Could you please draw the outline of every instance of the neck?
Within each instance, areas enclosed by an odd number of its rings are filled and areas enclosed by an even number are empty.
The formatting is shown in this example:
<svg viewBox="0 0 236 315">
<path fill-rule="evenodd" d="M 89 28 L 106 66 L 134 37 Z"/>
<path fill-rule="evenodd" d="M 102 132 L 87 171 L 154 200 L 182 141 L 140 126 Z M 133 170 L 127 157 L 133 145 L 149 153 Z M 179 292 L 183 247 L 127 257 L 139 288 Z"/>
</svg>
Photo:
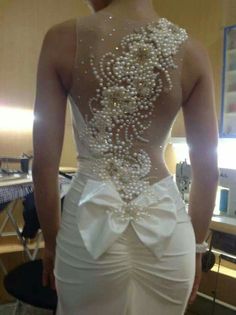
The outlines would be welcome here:
<svg viewBox="0 0 236 315">
<path fill-rule="evenodd" d="M 141 13 L 146 11 L 153 10 L 154 10 L 152 3 L 152 0 L 112 0 L 112 2 L 106 7 L 112 9 L 117 10 L 121 9 L 122 10 L 128 10 Z"/>
<path fill-rule="evenodd" d="M 120 16 L 127 16 L 131 18 L 134 17 L 141 18 L 145 18 L 149 19 L 155 16 L 156 17 L 158 16 L 153 6 L 152 1 L 154 0 L 112 0 L 112 2 L 109 0 L 104 0 L 100 1 L 105 5 L 102 6 L 94 7 L 94 11 L 96 12 L 101 11 L 106 11 L 112 14 L 114 14 Z"/>
</svg>

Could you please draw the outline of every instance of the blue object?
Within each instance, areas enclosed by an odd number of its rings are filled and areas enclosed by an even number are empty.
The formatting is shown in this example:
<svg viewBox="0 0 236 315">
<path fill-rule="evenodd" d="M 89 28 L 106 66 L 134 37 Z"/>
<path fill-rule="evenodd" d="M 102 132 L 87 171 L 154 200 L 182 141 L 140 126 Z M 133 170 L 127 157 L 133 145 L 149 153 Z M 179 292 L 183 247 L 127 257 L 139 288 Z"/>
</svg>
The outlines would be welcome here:
<svg viewBox="0 0 236 315">
<path fill-rule="evenodd" d="M 229 190 L 227 189 L 221 189 L 220 196 L 220 204 L 219 208 L 220 212 L 222 212 L 227 213 L 228 207 L 228 198 Z"/>
<path fill-rule="evenodd" d="M 234 67 L 230 70 L 228 67 L 230 63 L 229 57 L 227 54 L 228 51 L 236 48 L 230 48 L 229 45 L 229 33 L 233 31 L 236 31 L 236 25 L 232 25 L 224 28 L 224 35 L 223 60 L 222 81 L 221 103 L 220 127 L 220 138 L 236 138 L 236 134 L 234 133 L 228 133 L 225 129 L 225 108 L 227 104 L 226 103 L 225 94 L 227 93 L 226 84 L 227 79 L 228 71 L 232 71 L 235 67 L 235 62 L 233 59 L 233 63 L 230 65 Z"/>
</svg>

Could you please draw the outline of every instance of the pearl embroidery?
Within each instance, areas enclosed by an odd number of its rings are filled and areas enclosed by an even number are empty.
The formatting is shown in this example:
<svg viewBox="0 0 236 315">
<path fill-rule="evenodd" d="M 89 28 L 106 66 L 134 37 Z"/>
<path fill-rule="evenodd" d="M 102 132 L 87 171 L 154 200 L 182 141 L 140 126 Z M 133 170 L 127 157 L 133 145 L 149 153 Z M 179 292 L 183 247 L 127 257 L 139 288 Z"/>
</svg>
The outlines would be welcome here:
<svg viewBox="0 0 236 315">
<path fill-rule="evenodd" d="M 86 119 L 86 128 L 80 136 L 88 145 L 92 155 L 95 159 L 92 165 L 92 172 L 102 180 L 112 180 L 125 203 L 124 207 L 119 212 L 120 217 L 128 217 L 132 220 L 148 214 L 147 209 L 138 209 L 131 201 L 141 193 L 148 190 L 150 186 L 148 177 L 151 167 L 151 160 L 147 152 L 141 149 L 137 152 L 133 149 L 137 141 L 148 144 L 149 140 L 144 137 L 144 133 L 151 125 L 151 118 L 154 107 L 153 103 L 161 94 L 169 92 L 173 87 L 169 69 L 177 69 L 173 57 L 178 51 L 179 47 L 188 37 L 185 30 L 176 26 L 167 20 L 163 18 L 156 22 L 152 22 L 135 30 L 132 34 L 129 34 L 122 38 L 120 45 L 115 47 L 115 52 L 119 51 L 119 56 L 112 52 L 106 52 L 100 60 L 98 68 L 94 64 L 95 56 L 90 52 L 90 64 L 94 74 L 99 83 L 99 87 L 96 91 L 96 95 L 90 98 L 89 107 L 93 116 L 90 120 Z M 113 35 L 108 33 L 107 38 Z M 101 41 L 106 40 L 101 37 Z"/>
<path fill-rule="evenodd" d="M 112 215 L 117 216 L 118 216 L 120 220 L 125 221 L 128 219 L 136 222 L 141 218 L 146 216 L 150 216 L 149 212 L 148 211 L 148 207 L 141 207 L 131 202 L 129 203 L 125 203 L 120 210 L 114 209 L 111 211 L 107 210 L 107 214 L 112 213 Z"/>
</svg>

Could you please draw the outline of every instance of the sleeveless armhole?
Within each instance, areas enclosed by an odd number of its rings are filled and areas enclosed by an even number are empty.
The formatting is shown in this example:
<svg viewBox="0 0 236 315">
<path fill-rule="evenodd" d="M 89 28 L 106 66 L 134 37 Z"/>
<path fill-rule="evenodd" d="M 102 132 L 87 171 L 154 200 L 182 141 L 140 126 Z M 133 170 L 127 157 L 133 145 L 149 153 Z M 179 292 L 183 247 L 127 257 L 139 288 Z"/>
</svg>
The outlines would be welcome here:
<svg viewBox="0 0 236 315">
<path fill-rule="evenodd" d="M 75 23 L 75 51 L 72 66 L 72 70 L 71 68 L 72 73 L 71 75 L 72 79 L 70 88 L 68 93 L 70 96 L 75 83 L 76 71 L 76 70 L 78 67 L 78 36 L 78 32 L 79 18 L 76 18 Z"/>
<path fill-rule="evenodd" d="M 183 44 L 183 48 L 182 46 L 183 51 L 182 54 L 181 71 L 181 84 L 183 90 L 183 79 L 184 65 L 186 61 L 187 53 L 188 55 L 187 47 L 188 43 L 193 39 L 190 37 L 189 36 Z M 184 98 L 184 94 L 183 97 L 182 103 L 181 106 L 182 109 L 190 97 L 195 86 L 195 84 L 193 84 L 192 88 L 189 92 L 185 100 Z"/>
</svg>

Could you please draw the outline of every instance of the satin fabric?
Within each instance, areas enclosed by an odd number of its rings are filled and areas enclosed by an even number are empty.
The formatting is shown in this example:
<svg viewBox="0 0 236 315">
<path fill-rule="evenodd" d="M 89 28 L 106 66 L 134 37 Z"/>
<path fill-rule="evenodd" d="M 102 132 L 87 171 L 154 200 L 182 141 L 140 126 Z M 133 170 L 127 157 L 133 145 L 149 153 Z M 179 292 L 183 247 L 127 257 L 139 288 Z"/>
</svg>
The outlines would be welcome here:
<svg viewBox="0 0 236 315">
<path fill-rule="evenodd" d="M 125 230 L 99 258 L 94 259 L 86 247 L 78 229 L 77 214 L 79 201 L 86 182 L 85 177 L 79 176 L 72 184 L 71 188 L 65 198 L 63 208 L 62 223 L 57 238 L 57 243 L 55 269 L 56 284 L 59 300 L 57 315 L 89 315 L 93 314 L 106 315 L 155 315 L 159 314 L 168 315 L 183 315 L 193 285 L 195 264 L 195 238 L 191 222 L 184 207 L 178 210 L 176 224 L 172 236 L 160 258 L 157 258 L 153 251 L 141 241 L 133 227 L 130 223 Z M 170 183 L 170 178 L 162 180 L 164 184 Z"/>
<path fill-rule="evenodd" d="M 177 211 L 185 207 L 177 188 L 171 176 L 168 177 L 151 185 L 148 191 L 142 193 L 132 201 L 132 205 L 139 209 L 146 209 L 147 214 L 141 215 L 136 220 L 129 216 L 129 214 L 122 217 L 122 208 L 125 204 L 111 181 L 100 181 L 88 179 L 86 184 L 82 192 L 78 205 L 76 218 L 79 231 L 86 247 L 95 260 L 99 257 L 114 243 L 125 230 L 130 223 L 140 240 L 160 259 L 174 231 L 177 221 Z M 187 215 L 185 220 L 190 221 Z"/>
<path fill-rule="evenodd" d="M 75 177 L 69 190 L 64 200 L 61 225 L 57 238 L 55 273 L 58 301 L 57 315 L 89 315 L 93 314 L 106 315 L 155 315 L 159 314 L 168 315 L 183 315 L 186 308 L 187 302 L 193 285 L 195 265 L 195 238 L 190 218 L 182 206 L 177 188 L 172 178 L 168 177 L 154 184 L 156 191 L 164 191 L 169 200 L 176 200 L 176 218 L 174 230 L 168 241 L 164 241 L 165 249 L 158 259 L 155 250 L 141 241 L 131 222 L 119 236 L 96 260 L 88 250 L 83 239 L 78 226 L 78 214 L 81 210 L 80 206 L 82 196 L 89 179 L 94 180 L 86 174 L 80 174 Z M 93 221 L 90 222 L 91 231 L 98 231 L 93 226 Z M 148 241 L 150 242 L 152 234 L 147 229 Z M 91 234 L 92 239 L 95 245 L 96 236 Z"/>
</svg>

